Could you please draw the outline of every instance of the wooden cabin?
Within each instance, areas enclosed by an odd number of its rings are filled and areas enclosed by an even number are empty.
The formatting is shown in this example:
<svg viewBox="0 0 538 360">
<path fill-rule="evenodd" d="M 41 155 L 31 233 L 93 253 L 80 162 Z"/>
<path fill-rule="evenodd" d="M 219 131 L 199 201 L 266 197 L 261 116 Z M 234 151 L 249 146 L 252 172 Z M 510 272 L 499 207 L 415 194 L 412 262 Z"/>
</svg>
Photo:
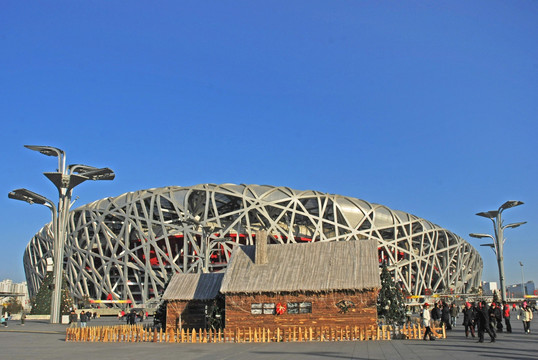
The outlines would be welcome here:
<svg viewBox="0 0 538 360">
<path fill-rule="evenodd" d="M 191 328 L 201 329 L 209 327 L 210 314 L 214 314 L 213 308 L 216 304 L 224 273 L 206 273 L 186 274 L 178 273 L 173 276 L 163 295 L 163 300 L 167 300 L 166 329 Z"/>
<path fill-rule="evenodd" d="M 380 282 L 376 240 L 361 240 L 355 241 L 268 245 L 263 239 L 268 238 L 259 234 L 256 246 L 242 246 L 234 250 L 220 289 L 225 296 L 226 317 L 225 324 L 227 328 L 244 327 L 257 327 L 282 328 L 295 326 L 332 327 L 376 325 L 377 319 L 376 305 Z"/>
</svg>

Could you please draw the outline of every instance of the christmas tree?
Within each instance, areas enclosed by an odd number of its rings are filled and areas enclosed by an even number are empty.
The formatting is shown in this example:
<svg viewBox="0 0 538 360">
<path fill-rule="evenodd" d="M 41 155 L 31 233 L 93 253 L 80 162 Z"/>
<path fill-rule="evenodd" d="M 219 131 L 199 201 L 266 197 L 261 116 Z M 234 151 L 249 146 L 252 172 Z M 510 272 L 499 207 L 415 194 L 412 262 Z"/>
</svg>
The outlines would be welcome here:
<svg viewBox="0 0 538 360">
<path fill-rule="evenodd" d="M 37 315 L 50 315 L 51 309 L 51 301 L 54 284 L 54 277 L 52 272 L 48 272 L 45 277 L 36 295 L 32 300 L 32 308 L 30 314 Z M 64 274 L 62 278 L 61 305 L 60 310 L 62 314 L 69 314 L 70 308 L 73 308 L 73 302 L 68 289 L 67 281 Z"/>
<path fill-rule="evenodd" d="M 403 324 L 405 320 L 405 305 L 402 292 L 395 283 L 386 265 L 383 265 L 381 276 L 381 288 L 378 295 L 377 308 L 378 316 L 384 318 L 386 324 Z"/>
</svg>

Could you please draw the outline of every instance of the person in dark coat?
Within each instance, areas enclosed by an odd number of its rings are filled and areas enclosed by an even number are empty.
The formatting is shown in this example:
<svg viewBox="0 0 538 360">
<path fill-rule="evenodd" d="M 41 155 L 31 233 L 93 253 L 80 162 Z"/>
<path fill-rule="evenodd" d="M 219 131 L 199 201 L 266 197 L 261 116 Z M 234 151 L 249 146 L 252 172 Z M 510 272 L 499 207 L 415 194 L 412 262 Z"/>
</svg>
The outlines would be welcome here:
<svg viewBox="0 0 538 360">
<path fill-rule="evenodd" d="M 490 337 L 491 342 L 495 342 L 496 334 L 492 330 L 490 326 L 490 318 L 489 309 L 485 301 L 478 302 L 478 306 L 476 314 L 476 319 L 478 323 L 478 332 L 479 338 L 478 342 L 484 342 L 484 332 L 487 332 Z"/>
<path fill-rule="evenodd" d="M 490 308 L 489 306 L 488 312 L 490 323 L 490 328 L 492 332 L 496 335 L 496 330 L 498 326 L 497 322 L 499 309 L 497 307 L 495 302 L 492 302 Z"/>
<path fill-rule="evenodd" d="M 135 310 L 131 310 L 131 311 L 128 316 L 127 323 L 130 325 L 135 325 L 136 321 L 136 314 Z"/>
<path fill-rule="evenodd" d="M 469 332 L 474 339 L 475 337 L 474 323 L 475 321 L 475 314 L 474 310 L 469 302 L 467 302 L 463 311 L 464 318 L 463 319 L 463 324 L 465 331 L 466 337 L 469 337 Z"/>
<path fill-rule="evenodd" d="M 450 305 L 450 309 L 451 323 L 452 327 L 455 327 L 456 325 L 458 315 L 459 311 L 458 307 L 453 303 Z"/>
<path fill-rule="evenodd" d="M 497 328 L 497 332 L 502 332 L 503 330 L 503 321 L 502 323 L 503 315 L 501 304 L 497 303 L 495 305 L 495 311 L 494 311 Z"/>
<path fill-rule="evenodd" d="M 441 318 L 441 312 L 439 308 L 437 302 L 436 304 L 435 302 L 434 307 L 431 311 L 431 316 L 432 326 L 436 327 L 438 324 Z"/>
<path fill-rule="evenodd" d="M 87 325 L 87 315 L 83 309 L 80 314 L 80 323 L 82 328 L 85 328 Z"/>
<path fill-rule="evenodd" d="M 452 328 L 450 318 L 450 310 L 448 306 L 445 302 L 442 303 L 441 316 L 441 324 L 444 324 L 446 330 L 452 330 Z"/>
<path fill-rule="evenodd" d="M 72 309 L 69 315 L 69 327 L 72 328 L 76 328 L 77 326 L 78 315 L 77 315 L 75 310 L 73 309 Z"/>
</svg>

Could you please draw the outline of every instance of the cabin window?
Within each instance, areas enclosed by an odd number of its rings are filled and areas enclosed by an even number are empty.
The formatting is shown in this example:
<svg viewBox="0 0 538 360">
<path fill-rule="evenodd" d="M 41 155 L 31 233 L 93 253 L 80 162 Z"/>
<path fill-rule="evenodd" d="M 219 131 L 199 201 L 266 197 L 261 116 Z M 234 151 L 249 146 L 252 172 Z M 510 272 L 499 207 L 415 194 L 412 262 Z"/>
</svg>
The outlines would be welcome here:
<svg viewBox="0 0 538 360">
<path fill-rule="evenodd" d="M 290 302 L 292 303 L 287 303 L 287 310 L 288 314 L 298 314 L 299 312 L 299 303 L 295 302 Z"/>
<path fill-rule="evenodd" d="M 257 315 L 262 314 L 262 304 L 260 303 L 254 303 L 252 304 L 251 305 L 251 314 Z"/>
<path fill-rule="evenodd" d="M 310 302 L 303 302 L 299 303 L 299 313 L 312 313 L 312 303 Z"/>
<path fill-rule="evenodd" d="M 263 306 L 263 314 L 274 315 L 275 313 L 275 304 L 273 303 L 264 303 Z"/>
<path fill-rule="evenodd" d="M 288 314 L 297 314 L 312 313 L 312 303 L 310 302 L 289 302 L 291 303 L 287 303 L 287 310 Z"/>
</svg>

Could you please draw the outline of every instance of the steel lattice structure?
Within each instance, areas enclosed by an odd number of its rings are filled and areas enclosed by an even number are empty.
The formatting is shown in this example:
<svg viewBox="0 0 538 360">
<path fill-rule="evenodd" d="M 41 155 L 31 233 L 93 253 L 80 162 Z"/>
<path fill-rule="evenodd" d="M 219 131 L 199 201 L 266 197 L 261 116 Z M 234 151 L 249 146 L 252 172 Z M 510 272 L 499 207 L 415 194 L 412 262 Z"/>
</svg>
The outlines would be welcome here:
<svg viewBox="0 0 538 360">
<path fill-rule="evenodd" d="M 218 271 L 225 268 L 233 248 L 239 244 L 254 244 L 257 230 L 266 229 L 275 243 L 330 241 L 349 241 L 374 238 L 379 242 L 379 263 L 385 262 L 405 291 L 412 295 L 428 293 L 468 292 L 479 287 L 482 270 L 482 260 L 477 251 L 466 241 L 449 231 L 416 216 L 354 198 L 311 191 L 299 191 L 284 187 L 224 184 L 203 184 L 189 187 L 167 187 L 138 191 L 100 200 L 70 211 L 67 242 L 65 248 L 64 267 L 71 293 L 78 299 L 88 296 L 95 299 L 105 299 L 111 295 L 118 299 L 129 299 L 138 304 L 158 301 L 169 278 L 176 272 Z M 24 255 L 24 265 L 30 294 L 35 295 L 46 271 L 46 258 L 52 257 L 51 224 L 47 224 L 30 241 Z"/>
</svg>

